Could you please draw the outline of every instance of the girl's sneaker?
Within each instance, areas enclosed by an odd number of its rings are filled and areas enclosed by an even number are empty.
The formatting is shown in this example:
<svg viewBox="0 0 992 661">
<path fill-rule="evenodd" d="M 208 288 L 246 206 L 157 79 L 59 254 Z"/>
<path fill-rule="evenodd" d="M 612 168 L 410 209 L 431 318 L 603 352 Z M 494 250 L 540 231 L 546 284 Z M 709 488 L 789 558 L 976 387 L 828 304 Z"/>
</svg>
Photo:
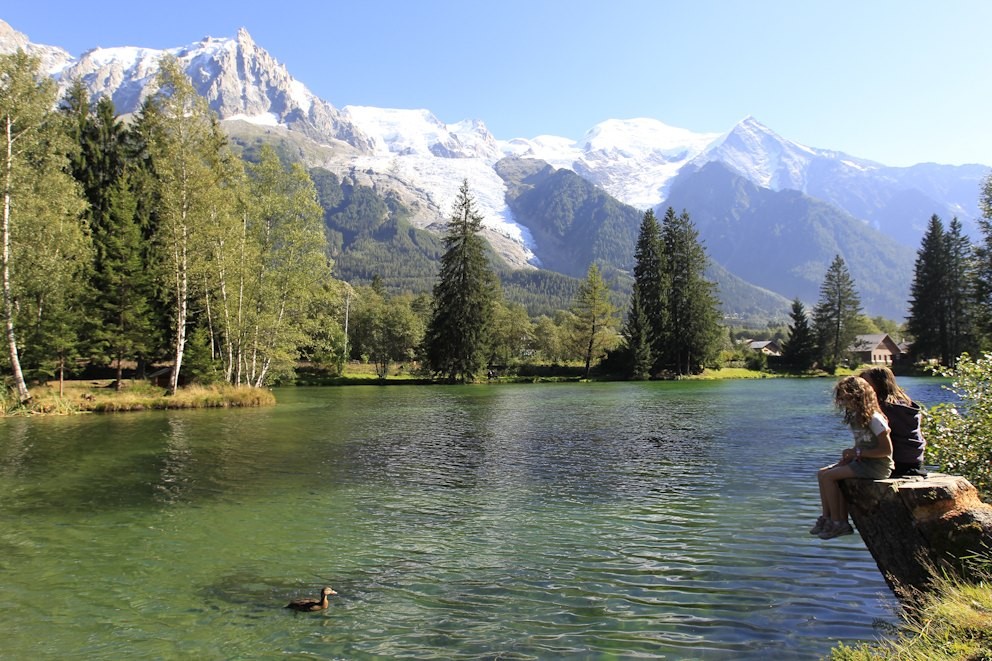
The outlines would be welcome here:
<svg viewBox="0 0 992 661">
<path fill-rule="evenodd" d="M 818 534 L 819 538 L 824 540 L 853 533 L 853 529 L 847 521 L 839 522 L 830 521 L 826 524 L 823 530 Z"/>
<path fill-rule="evenodd" d="M 827 526 L 829 520 L 826 516 L 822 515 L 817 518 L 815 525 L 808 531 L 812 535 L 819 535 Z"/>
</svg>

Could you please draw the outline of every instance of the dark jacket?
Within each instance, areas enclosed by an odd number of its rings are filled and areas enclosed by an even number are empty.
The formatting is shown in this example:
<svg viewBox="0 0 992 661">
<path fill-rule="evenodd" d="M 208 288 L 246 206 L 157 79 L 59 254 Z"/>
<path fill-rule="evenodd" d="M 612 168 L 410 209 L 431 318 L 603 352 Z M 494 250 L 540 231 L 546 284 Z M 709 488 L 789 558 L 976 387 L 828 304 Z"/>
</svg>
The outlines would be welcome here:
<svg viewBox="0 0 992 661">
<path fill-rule="evenodd" d="M 922 464 L 924 456 L 925 441 L 921 431 L 921 422 L 922 414 L 919 405 L 911 401 L 909 405 L 881 403 L 881 408 L 889 423 L 890 433 L 893 449 L 893 462 L 908 464 Z"/>
</svg>

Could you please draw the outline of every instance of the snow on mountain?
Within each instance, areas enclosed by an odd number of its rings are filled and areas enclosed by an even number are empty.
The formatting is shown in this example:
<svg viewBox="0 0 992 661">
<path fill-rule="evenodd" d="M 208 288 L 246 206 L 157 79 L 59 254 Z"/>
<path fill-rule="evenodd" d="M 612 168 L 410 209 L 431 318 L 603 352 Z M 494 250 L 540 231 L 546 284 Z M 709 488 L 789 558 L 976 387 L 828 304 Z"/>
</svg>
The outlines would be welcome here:
<svg viewBox="0 0 992 661">
<path fill-rule="evenodd" d="M 843 167 L 862 172 L 878 169 L 880 165 L 869 161 L 852 157 L 838 152 L 811 148 L 782 137 L 752 117 L 748 116 L 709 145 L 706 150 L 693 160 L 693 165 L 700 166 L 712 161 L 721 161 L 760 186 L 774 190 L 792 189 L 806 192 L 810 167 L 816 160 L 827 160 L 839 162 Z"/>
<path fill-rule="evenodd" d="M 343 115 L 369 137 L 372 145 L 372 153 L 356 157 L 353 164 L 356 169 L 386 172 L 399 179 L 416 183 L 433 207 L 444 213 L 451 210 L 462 182 L 467 179 L 486 228 L 523 248 L 523 263 L 536 263 L 533 240 L 528 229 L 517 223 L 505 200 L 505 184 L 492 167 L 502 155 L 495 140 L 482 122 L 465 121 L 447 126 L 426 110 L 388 109 L 347 105 L 342 111 Z"/>
<path fill-rule="evenodd" d="M 498 141 L 480 120 L 444 124 L 428 111 L 348 106 L 340 110 L 313 94 L 241 28 L 235 38 L 206 38 L 190 45 L 166 50 L 126 47 L 93 49 L 76 59 L 62 49 L 32 44 L 0 19 L 0 53 L 23 49 L 42 58 L 43 67 L 65 87 L 74 77 L 83 80 L 93 96 L 111 96 L 119 113 L 135 112 L 152 91 L 162 56 L 176 56 L 196 88 L 223 120 L 240 120 L 266 128 L 277 127 L 302 134 L 319 144 L 334 146 L 318 165 L 367 185 L 394 190 L 410 205 L 412 222 L 421 227 L 439 227 L 447 218 L 462 180 L 467 179 L 496 250 L 515 266 L 539 263 L 529 231 L 515 220 L 505 201 L 506 186 L 493 167 L 504 155 L 540 159 L 557 168 L 569 168 L 619 200 L 642 210 L 664 204 L 671 184 L 680 171 L 718 160 L 758 185 L 775 190 L 794 189 L 828 201 L 879 227 L 906 220 L 906 188 L 918 190 L 921 205 L 975 216 L 974 189 L 986 170 L 944 167 L 890 168 L 838 152 L 808 147 L 780 136 L 749 116 L 725 133 L 697 133 L 648 118 L 612 119 L 596 124 L 579 140 L 549 135 Z"/>
<path fill-rule="evenodd" d="M 376 155 L 397 154 L 414 154 L 444 158 L 478 158 L 494 163 L 501 155 L 496 141 L 481 121 L 465 121 L 450 125 L 444 124 L 427 110 L 386 109 L 363 106 L 345 106 L 341 112 L 370 136 Z"/>
<path fill-rule="evenodd" d="M 32 44 L 26 35 L 15 30 L 8 24 L 0 19 L 0 54 L 12 54 L 22 49 L 31 56 L 38 57 L 41 61 L 42 70 L 51 75 L 55 75 L 73 58 L 66 50 L 57 47 Z"/>
<path fill-rule="evenodd" d="M 568 168 L 602 188 L 621 201 L 641 209 L 653 208 L 664 200 L 668 185 L 682 167 L 704 151 L 720 134 L 696 133 L 685 129 L 669 126 L 655 119 L 638 118 L 626 120 L 611 119 L 595 125 L 579 142 L 553 136 L 541 136 L 532 140 L 516 139 L 502 143 L 504 153 L 520 157 L 541 159 L 558 168 Z"/>
<path fill-rule="evenodd" d="M 155 81 L 163 56 L 175 57 L 192 82 L 198 94 L 204 97 L 222 120 L 238 119 L 266 126 L 278 125 L 304 134 L 320 144 L 346 143 L 360 151 L 371 150 L 369 139 L 348 122 L 335 107 L 315 95 L 290 75 L 286 67 L 257 45 L 245 29 L 240 29 L 234 38 L 205 38 L 193 44 L 162 50 L 134 47 L 95 48 L 75 59 L 63 50 L 45 46 L 30 45 L 26 37 L 0 20 L 0 52 L 15 52 L 19 47 L 41 56 L 48 72 L 59 81 L 63 92 L 75 78 L 81 80 L 93 97 L 110 96 L 119 114 L 135 113 L 155 90 Z"/>
</svg>

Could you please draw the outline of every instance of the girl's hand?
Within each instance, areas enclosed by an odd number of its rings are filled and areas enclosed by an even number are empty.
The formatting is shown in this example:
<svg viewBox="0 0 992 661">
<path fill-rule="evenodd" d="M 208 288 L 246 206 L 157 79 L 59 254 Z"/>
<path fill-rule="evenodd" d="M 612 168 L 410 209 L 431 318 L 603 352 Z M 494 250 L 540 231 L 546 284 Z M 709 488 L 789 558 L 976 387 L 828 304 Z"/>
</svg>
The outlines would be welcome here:
<svg viewBox="0 0 992 661">
<path fill-rule="evenodd" d="M 856 453 L 855 449 L 851 448 L 847 448 L 843 450 L 842 455 L 841 464 L 848 464 L 856 458 Z"/>
</svg>

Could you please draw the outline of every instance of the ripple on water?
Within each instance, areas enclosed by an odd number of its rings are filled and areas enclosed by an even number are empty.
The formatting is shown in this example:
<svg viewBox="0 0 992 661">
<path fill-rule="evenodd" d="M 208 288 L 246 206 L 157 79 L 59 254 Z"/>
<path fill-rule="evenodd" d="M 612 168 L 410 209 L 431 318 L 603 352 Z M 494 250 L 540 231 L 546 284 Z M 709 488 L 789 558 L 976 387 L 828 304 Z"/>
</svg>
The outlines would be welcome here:
<svg viewBox="0 0 992 661">
<path fill-rule="evenodd" d="M 874 637 L 873 621 L 891 618 L 892 599 L 857 535 L 824 542 L 806 533 L 818 510 L 814 473 L 848 442 L 831 409 L 825 381 L 751 384 L 595 384 L 531 387 L 313 389 L 279 393 L 280 406 L 243 417 L 231 411 L 91 417 L 66 425 L 21 426 L 0 442 L 0 566 L 5 576 L 0 612 L 5 624 L 5 648 L 14 657 L 40 650 L 43 657 L 81 650 L 90 657 L 213 658 L 308 656 L 323 658 L 583 658 L 591 656 L 698 658 L 820 658 L 838 641 Z M 326 612 L 298 616 L 282 608 L 292 598 L 313 594 L 325 583 L 339 591 Z M 31 609 L 42 594 L 50 601 L 44 613 Z"/>
</svg>

